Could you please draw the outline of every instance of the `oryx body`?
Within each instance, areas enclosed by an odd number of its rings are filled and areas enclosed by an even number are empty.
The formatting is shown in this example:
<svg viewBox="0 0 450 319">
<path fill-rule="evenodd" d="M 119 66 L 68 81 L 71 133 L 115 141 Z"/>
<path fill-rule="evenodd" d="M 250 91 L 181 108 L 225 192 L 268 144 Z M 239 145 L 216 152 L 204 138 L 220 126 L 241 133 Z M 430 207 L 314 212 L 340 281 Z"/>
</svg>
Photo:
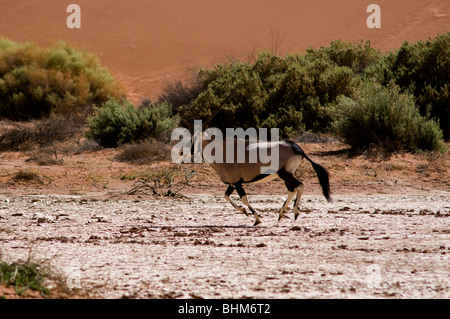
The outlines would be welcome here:
<svg viewBox="0 0 450 319">
<path fill-rule="evenodd" d="M 251 211 L 256 220 L 255 225 L 261 223 L 260 217 L 249 203 L 242 184 L 264 182 L 280 177 L 284 181 L 288 191 L 288 195 L 284 204 L 279 211 L 279 220 L 283 218 L 286 212 L 287 207 L 296 194 L 293 212 L 296 220 L 298 216 L 298 205 L 304 189 L 304 184 L 295 178 L 294 174 L 304 157 L 311 163 L 317 174 L 325 197 L 330 201 L 330 195 L 329 176 L 327 170 L 320 165 L 313 162 L 296 143 L 287 140 L 266 142 L 250 142 L 247 140 L 241 140 L 237 138 L 231 139 L 225 139 L 216 143 L 214 148 L 214 152 L 210 153 L 212 141 L 206 138 L 202 139 L 202 150 L 205 161 L 209 163 L 217 173 L 223 182 L 228 185 L 225 195 L 225 199 L 231 203 L 238 211 L 247 214 L 245 208 L 236 204 L 230 199 L 230 195 L 236 190 L 242 201 Z M 270 163 L 266 162 L 268 158 L 272 159 Z M 227 158 L 230 151 L 232 156 Z"/>
</svg>

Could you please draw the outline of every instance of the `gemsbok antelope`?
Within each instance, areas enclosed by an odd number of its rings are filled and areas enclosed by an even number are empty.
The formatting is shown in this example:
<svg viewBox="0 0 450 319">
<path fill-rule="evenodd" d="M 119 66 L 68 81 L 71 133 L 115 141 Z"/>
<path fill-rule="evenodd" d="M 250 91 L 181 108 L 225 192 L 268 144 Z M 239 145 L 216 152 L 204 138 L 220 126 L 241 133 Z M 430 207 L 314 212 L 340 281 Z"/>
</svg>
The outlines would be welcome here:
<svg viewBox="0 0 450 319">
<path fill-rule="evenodd" d="M 287 140 L 266 142 L 250 142 L 245 139 L 245 158 L 237 159 L 239 144 L 239 139 L 235 138 L 229 144 L 225 138 L 221 143 L 223 147 L 219 150 L 222 154 L 222 160 L 210 160 L 205 154 L 205 148 L 213 141 L 207 137 L 202 139 L 202 150 L 205 161 L 209 163 L 217 173 L 223 182 L 228 185 L 225 195 L 225 199 L 238 211 L 248 216 L 246 209 L 231 200 L 230 195 L 236 190 L 243 204 L 247 206 L 255 218 L 254 226 L 260 224 L 261 220 L 260 216 L 250 204 L 243 188 L 243 184 L 263 182 L 269 181 L 279 177 L 283 180 L 288 190 L 288 194 L 285 202 L 279 211 L 279 221 L 284 217 L 288 206 L 295 195 L 296 197 L 293 208 L 293 212 L 296 220 L 299 214 L 298 207 L 304 188 L 304 184 L 295 178 L 294 174 L 301 162 L 303 158 L 307 159 L 312 165 L 317 175 L 322 188 L 323 194 L 328 201 L 331 201 L 329 179 L 329 175 L 326 169 L 309 158 L 302 149 L 295 142 Z M 262 162 L 260 156 L 257 156 L 256 161 L 251 159 L 252 154 L 260 154 L 263 152 L 270 155 L 277 154 L 276 165 L 268 167 L 267 164 Z M 232 153 L 234 157 L 232 161 L 226 159 L 227 151 Z M 232 144 L 233 150 L 229 149 Z"/>
<path fill-rule="evenodd" d="M 269 181 L 279 177 L 284 181 L 288 191 L 287 197 L 279 212 L 279 221 L 283 218 L 292 199 L 296 194 L 293 211 L 296 220 L 299 214 L 298 207 L 305 185 L 294 177 L 294 173 L 304 158 L 310 162 L 316 173 L 322 188 L 323 194 L 327 200 L 331 202 L 329 179 L 329 174 L 325 168 L 311 160 L 295 142 L 287 140 L 264 142 L 252 142 L 248 140 L 236 138 L 226 138 L 215 141 L 205 130 L 211 120 L 234 94 L 239 90 L 237 86 L 225 99 L 205 123 L 200 128 L 191 140 L 191 157 L 194 153 L 196 148 L 196 141 L 200 140 L 201 155 L 213 168 L 228 187 L 225 193 L 225 198 L 235 209 L 248 216 L 246 209 L 231 200 L 230 195 L 236 190 L 243 204 L 247 206 L 255 218 L 255 225 L 261 224 L 261 217 L 250 204 L 243 188 L 243 184 L 263 182 Z M 271 164 L 267 167 L 267 158 L 271 159 Z M 172 139 L 178 136 L 178 134 L 173 134 Z M 231 160 L 226 154 L 232 154 Z M 173 154 L 179 154 L 177 149 Z M 214 142 L 214 147 L 209 147 Z M 266 154 L 262 158 L 261 154 Z"/>
</svg>

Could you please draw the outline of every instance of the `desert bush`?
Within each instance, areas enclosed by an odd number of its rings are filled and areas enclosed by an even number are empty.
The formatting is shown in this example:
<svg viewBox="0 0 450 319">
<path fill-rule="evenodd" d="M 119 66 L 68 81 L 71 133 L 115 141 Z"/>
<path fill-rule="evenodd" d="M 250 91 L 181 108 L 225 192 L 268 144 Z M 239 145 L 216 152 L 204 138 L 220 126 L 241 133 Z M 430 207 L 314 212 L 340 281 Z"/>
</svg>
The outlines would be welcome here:
<svg viewBox="0 0 450 319">
<path fill-rule="evenodd" d="M 132 189 L 127 192 L 130 195 L 144 194 L 161 195 L 168 197 L 173 197 L 178 196 L 180 191 L 187 187 L 196 174 L 196 172 L 186 168 L 182 168 L 181 166 L 166 167 L 162 169 L 152 169 L 146 172 L 136 181 Z M 123 175 L 120 179 L 129 179 L 133 180 L 139 176 L 133 175 Z M 166 188 L 161 192 L 160 188 Z"/>
<path fill-rule="evenodd" d="M 201 93 L 203 89 L 202 84 L 197 77 L 189 83 L 184 83 L 180 81 L 176 81 L 165 86 L 162 93 L 159 98 L 158 102 L 160 103 L 165 102 L 171 105 L 174 113 L 177 113 L 180 106 L 190 104 Z"/>
<path fill-rule="evenodd" d="M 52 114 L 76 114 L 87 112 L 91 105 L 99 105 L 104 102 L 110 97 L 120 98 L 124 96 L 124 91 L 105 68 L 101 67 L 98 58 L 94 55 L 86 51 L 76 49 L 62 42 L 56 44 L 48 48 L 42 48 L 30 43 L 18 44 L 0 37 L 0 118 L 15 120 L 24 120 L 35 119 L 48 116 Z"/>
<path fill-rule="evenodd" d="M 199 119 L 206 121 L 233 90 L 238 89 L 212 120 L 209 125 L 222 129 L 229 127 L 255 127 L 280 128 L 281 137 L 287 138 L 304 130 L 322 131 L 327 130 L 331 120 L 326 109 L 335 102 L 337 96 L 350 94 L 354 81 L 354 71 L 349 67 L 331 63 L 330 59 L 322 55 L 312 56 L 288 55 L 282 58 L 263 51 L 254 62 L 238 62 L 228 65 L 218 65 L 213 70 L 201 71 L 198 76 L 203 90 L 191 103 L 180 106 L 178 110 L 184 123 Z"/>
<path fill-rule="evenodd" d="M 337 105 L 330 110 L 334 119 L 333 126 L 337 133 L 348 143 L 355 148 L 369 148 L 374 145 L 390 151 L 401 150 L 413 151 L 422 150 L 443 150 L 444 146 L 441 130 L 436 122 L 421 116 L 419 110 L 415 104 L 413 95 L 401 92 L 399 87 L 391 83 L 385 87 L 373 82 L 364 82 L 351 97 L 342 96 L 338 98 Z"/>
<path fill-rule="evenodd" d="M 159 137 L 164 133 L 175 127 L 178 122 L 178 116 L 172 116 L 172 112 L 170 107 L 167 103 L 153 104 L 136 108 L 127 100 L 120 101 L 115 99 L 110 99 L 100 107 L 95 108 L 96 114 L 87 118 L 89 129 L 87 136 L 105 147 L 115 147 L 120 144 L 143 140 L 152 137 Z"/>
<path fill-rule="evenodd" d="M 47 147 L 39 148 L 35 150 L 28 152 L 29 158 L 25 161 L 28 162 L 33 162 L 41 166 L 58 165 L 62 164 L 64 162 L 63 160 L 59 155 L 59 154 L 61 150 L 55 146 L 51 147 Z"/>
<path fill-rule="evenodd" d="M 310 59 L 317 60 L 328 60 L 330 64 L 337 66 L 350 68 L 357 74 L 362 74 L 365 72 L 366 68 L 378 62 L 382 57 L 381 51 L 372 48 L 370 41 L 353 43 L 349 43 L 338 40 L 333 40 L 328 47 L 322 47 L 318 49 L 311 48 L 307 50 L 307 55 Z"/>
<path fill-rule="evenodd" d="M 431 117 L 439 120 L 441 129 L 443 130 L 445 139 L 450 139 L 450 31 L 434 38 L 412 44 L 404 43 L 401 48 L 388 54 L 381 60 L 367 69 L 366 75 L 375 79 L 383 85 L 387 85 L 390 81 L 394 81 L 398 85 L 405 91 L 409 91 L 414 95 L 416 104 L 419 108 L 422 115 Z"/>
<path fill-rule="evenodd" d="M 252 71 L 250 65 L 240 62 L 227 66 L 218 65 L 214 70 L 200 72 L 199 77 L 204 84 L 205 89 L 191 104 L 180 107 L 180 114 L 183 119 L 187 118 L 186 122 L 191 122 L 195 119 L 207 120 L 229 94 L 237 87 L 240 87 L 234 95 L 222 108 L 215 118 L 211 121 L 210 126 L 221 128 L 232 127 L 258 127 L 261 117 L 257 109 L 260 109 L 265 97 L 264 92 L 260 90 L 261 86 L 260 80 L 257 73 Z"/>
<path fill-rule="evenodd" d="M 41 183 L 42 181 L 39 175 L 36 173 L 26 170 L 19 170 L 18 172 L 14 174 L 13 180 L 17 181 L 32 182 L 36 182 Z"/>
<path fill-rule="evenodd" d="M 121 153 L 117 155 L 116 160 L 123 162 L 127 162 L 140 165 L 140 164 L 144 164 L 155 160 L 163 158 L 169 154 L 166 144 L 161 141 L 154 139 L 150 139 L 143 141 L 124 145 L 123 149 Z"/>
<path fill-rule="evenodd" d="M 75 147 L 73 151 L 75 155 L 81 154 L 86 152 L 97 151 L 102 149 L 103 147 L 98 144 L 97 142 L 90 139 L 84 139 L 80 141 L 79 141 L 78 145 Z"/>
<path fill-rule="evenodd" d="M 350 68 L 333 65 L 326 60 L 313 60 L 301 59 L 297 62 L 292 63 L 280 78 L 277 91 L 274 91 L 267 103 L 270 114 L 277 114 L 277 111 L 289 109 L 293 111 L 285 118 L 290 122 L 277 122 L 280 128 L 286 127 L 289 133 L 284 136 L 288 137 L 302 130 L 319 132 L 328 130 L 331 120 L 326 109 L 333 104 L 339 95 L 350 95 L 354 80 L 354 76 L 353 72 Z M 276 110 L 271 110 L 272 107 L 276 107 Z"/>
<path fill-rule="evenodd" d="M 343 105 L 359 99 L 354 94 L 354 88 L 361 86 L 364 81 L 375 82 L 386 88 L 392 81 L 397 85 L 397 89 L 413 100 L 402 103 L 413 109 L 412 104 L 416 105 L 421 116 L 410 114 L 415 121 L 424 121 L 413 134 L 422 134 L 423 140 L 416 137 L 415 144 L 422 149 L 432 149 L 435 142 L 440 145 L 440 130 L 436 130 L 436 122 L 440 126 L 447 140 L 450 136 L 450 32 L 425 42 L 421 41 L 412 45 L 405 43 L 399 50 L 383 54 L 371 46 L 370 42 L 346 43 L 336 39 L 329 46 L 316 49 L 310 47 L 304 55 L 292 54 L 281 57 L 265 52 L 260 53 L 253 62 L 237 62 L 227 65 L 219 65 L 211 70 L 202 70 L 198 76 L 200 92 L 194 100 L 186 99 L 183 105 L 177 105 L 177 110 L 181 116 L 183 125 L 197 119 L 207 120 L 230 93 L 237 87 L 237 92 L 220 110 L 210 124 L 221 129 L 228 127 L 279 127 L 282 138 L 290 137 L 303 131 L 320 132 L 327 132 L 333 123 L 329 110 L 336 109 L 336 104 Z M 369 101 L 375 98 L 373 89 Z M 398 100 L 405 99 L 402 95 L 394 98 Z M 180 85 L 180 90 L 185 96 L 186 92 Z M 392 124 L 400 119 L 393 117 Z"/>
<path fill-rule="evenodd" d="M 33 120 L 25 122 L 14 122 L 8 121 L 4 122 L 8 127 L 1 132 L 0 139 L 0 151 L 22 151 L 31 149 L 35 147 L 39 147 L 52 145 L 55 142 L 61 142 L 69 138 L 75 137 L 81 133 L 83 126 L 84 120 L 82 117 L 75 115 L 64 116 L 60 115 L 51 115 L 50 117 L 39 120 Z"/>
</svg>

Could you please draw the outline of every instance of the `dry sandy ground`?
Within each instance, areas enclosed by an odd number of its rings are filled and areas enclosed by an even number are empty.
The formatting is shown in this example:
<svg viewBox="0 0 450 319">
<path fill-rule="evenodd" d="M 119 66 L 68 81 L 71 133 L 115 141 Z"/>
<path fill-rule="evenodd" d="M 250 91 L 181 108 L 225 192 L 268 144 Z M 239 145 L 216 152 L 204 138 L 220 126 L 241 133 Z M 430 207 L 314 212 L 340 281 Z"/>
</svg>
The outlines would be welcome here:
<svg viewBox="0 0 450 319">
<path fill-rule="evenodd" d="M 1 240 L 3 259 L 27 258 L 31 248 L 32 258 L 48 262 L 66 276 L 70 287 L 88 289 L 95 297 L 118 298 L 122 297 L 145 298 L 307 298 L 450 298 L 450 222 L 449 193 L 437 195 L 393 196 L 389 195 L 335 196 L 335 203 L 329 204 L 318 196 L 305 196 L 301 215 L 296 223 L 286 219 L 277 224 L 275 210 L 282 205 L 282 198 L 265 195 L 252 196 L 252 201 L 262 214 L 264 224 L 253 228 L 250 219 L 233 213 L 222 198 L 206 194 L 190 195 L 185 199 L 105 200 L 90 199 L 76 196 L 15 196 L 1 206 L 2 226 Z"/>
<path fill-rule="evenodd" d="M 68 153 L 58 156 L 62 162 L 58 165 L 40 166 L 29 160 L 28 154 L 8 153 L 0 154 L 0 185 L 3 190 L 0 200 L 0 238 L 2 259 L 8 261 L 31 258 L 63 274 L 69 286 L 81 289 L 98 298 L 360 298 L 450 298 L 450 213 L 449 160 L 445 155 L 422 155 L 398 154 L 382 160 L 362 154 L 348 157 L 346 145 L 336 142 L 321 144 L 302 144 L 303 150 L 330 170 L 334 202 L 328 204 L 321 195 L 314 173 L 307 162 L 298 170 L 307 186 L 301 205 L 301 215 L 295 223 L 292 218 L 277 222 L 277 212 L 285 197 L 284 187 L 280 181 L 246 187 L 250 201 L 262 215 L 263 223 L 253 228 L 253 218 L 236 213 L 221 195 L 225 188 L 207 165 L 201 164 L 186 165 L 181 168 L 163 161 L 156 161 L 141 165 L 124 164 L 115 159 L 120 150 L 103 150 L 78 154 Z M 123 176 L 135 176 L 167 168 L 196 170 L 196 175 L 178 197 L 170 198 L 145 194 L 126 195 L 138 180 L 125 180 Z M 13 178 L 19 170 L 34 172 L 40 181 L 20 182 Z M 157 190 L 163 194 L 168 185 L 164 185 Z"/>
<path fill-rule="evenodd" d="M 188 80 L 202 68 L 209 68 L 216 64 L 238 59 L 243 60 L 253 57 L 259 50 L 267 50 L 281 54 L 288 52 L 303 52 L 309 47 L 328 46 L 333 39 L 354 42 L 369 39 L 374 47 L 384 51 L 398 48 L 404 41 L 415 42 L 449 31 L 450 21 L 450 2 L 446 0 L 379 0 L 375 1 L 347 0 L 336 1 L 322 0 L 245 0 L 188 0 L 135 0 L 131 1 L 113 0 L 80 0 L 72 1 L 81 7 L 81 29 L 67 29 L 66 20 L 70 14 L 65 12 L 69 2 L 57 0 L 0 0 L 0 35 L 16 41 L 32 41 L 42 45 L 48 45 L 53 42 L 63 40 L 99 54 L 102 64 L 110 69 L 113 74 L 123 82 L 131 99 L 136 103 L 142 98 L 156 98 L 164 86 L 173 81 Z M 365 12 L 370 3 L 377 3 L 381 9 L 381 29 L 369 29 L 366 24 L 369 13 Z"/>
</svg>

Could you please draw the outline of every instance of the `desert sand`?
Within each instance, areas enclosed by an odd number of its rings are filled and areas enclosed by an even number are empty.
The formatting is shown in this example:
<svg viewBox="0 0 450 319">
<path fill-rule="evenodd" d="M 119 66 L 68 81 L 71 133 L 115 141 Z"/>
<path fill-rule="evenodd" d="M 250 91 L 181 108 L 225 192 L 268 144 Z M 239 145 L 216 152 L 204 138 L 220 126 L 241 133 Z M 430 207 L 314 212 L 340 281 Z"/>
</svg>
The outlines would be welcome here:
<svg viewBox="0 0 450 319">
<path fill-rule="evenodd" d="M 112 0 L 75 0 L 81 9 L 81 28 L 68 29 L 66 22 L 69 15 L 66 11 L 69 2 L 54 0 L 37 1 L 29 0 L 0 0 L 0 35 L 19 42 L 32 41 L 44 46 L 62 40 L 97 53 L 102 63 L 124 84 L 132 101 L 138 102 L 143 98 L 156 99 L 164 86 L 173 81 L 187 81 L 202 68 L 210 68 L 216 64 L 237 60 L 247 60 L 263 49 L 282 54 L 288 52 L 304 52 L 307 48 L 325 46 L 335 39 L 352 42 L 369 39 L 373 46 L 383 51 L 397 49 L 404 41 L 415 42 L 450 30 L 450 2 L 445 0 L 407 0 L 391 1 L 387 0 L 367 1 L 353 0 L 333 1 L 325 0 L 283 1 L 267 0 L 229 1 L 191 0 L 187 1 L 139 0 L 126 1 Z M 370 3 L 377 3 L 381 9 L 381 29 L 368 29 L 366 22 L 369 15 L 366 10 Z"/>
</svg>

